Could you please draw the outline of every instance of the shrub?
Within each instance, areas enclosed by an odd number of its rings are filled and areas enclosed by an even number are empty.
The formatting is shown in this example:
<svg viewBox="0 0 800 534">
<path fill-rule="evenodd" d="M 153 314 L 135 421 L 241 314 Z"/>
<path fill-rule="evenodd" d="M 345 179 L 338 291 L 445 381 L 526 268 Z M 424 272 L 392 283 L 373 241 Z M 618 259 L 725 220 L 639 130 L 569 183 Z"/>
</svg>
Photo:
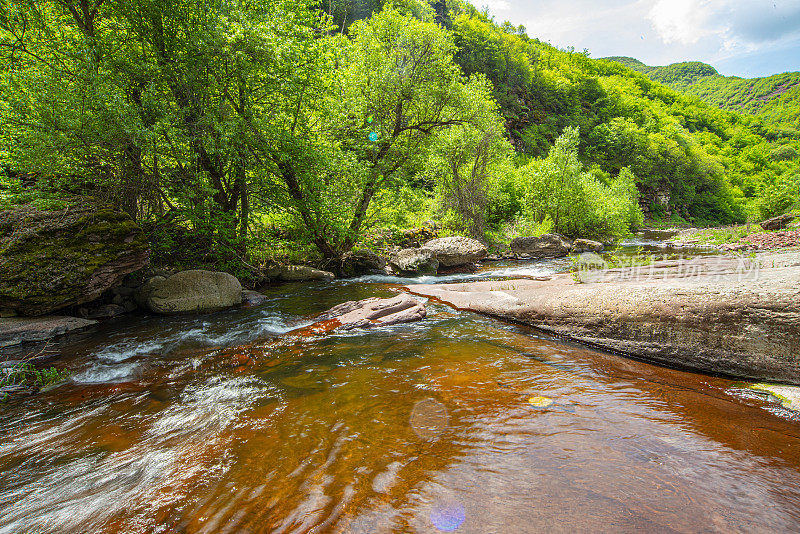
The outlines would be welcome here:
<svg viewBox="0 0 800 534">
<path fill-rule="evenodd" d="M 577 128 L 567 128 L 544 160 L 534 161 L 522 168 L 520 173 L 526 185 L 524 205 L 524 217 L 534 223 L 541 223 L 548 218 L 552 220 L 554 231 L 573 237 L 620 238 L 643 223 L 643 215 L 638 203 L 638 194 L 635 177 L 629 169 L 625 168 L 606 185 L 607 178 L 591 172 L 586 172 L 578 157 L 579 134 Z"/>
</svg>

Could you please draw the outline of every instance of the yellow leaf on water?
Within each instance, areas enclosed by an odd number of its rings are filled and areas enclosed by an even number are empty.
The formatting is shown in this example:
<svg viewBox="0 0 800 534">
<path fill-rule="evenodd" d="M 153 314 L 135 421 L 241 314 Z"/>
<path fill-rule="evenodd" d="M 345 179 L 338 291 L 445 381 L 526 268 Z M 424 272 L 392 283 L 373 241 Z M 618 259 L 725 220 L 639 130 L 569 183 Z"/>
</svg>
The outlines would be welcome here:
<svg viewBox="0 0 800 534">
<path fill-rule="evenodd" d="M 547 397 L 541 396 L 533 396 L 528 399 L 529 404 L 539 408 L 544 408 L 548 407 L 554 403 L 553 399 Z"/>
</svg>

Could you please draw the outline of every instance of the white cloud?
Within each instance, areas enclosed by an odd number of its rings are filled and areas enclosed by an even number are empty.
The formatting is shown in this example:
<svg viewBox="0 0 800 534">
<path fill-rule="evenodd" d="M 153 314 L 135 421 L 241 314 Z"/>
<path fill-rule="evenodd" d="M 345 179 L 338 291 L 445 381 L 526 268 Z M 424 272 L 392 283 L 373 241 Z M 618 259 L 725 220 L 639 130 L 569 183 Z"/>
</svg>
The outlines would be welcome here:
<svg viewBox="0 0 800 534">
<path fill-rule="evenodd" d="M 647 17 L 661 38 L 666 44 L 679 43 L 687 45 L 696 43 L 701 39 L 719 31 L 708 27 L 710 20 L 714 14 L 714 10 L 709 2 L 700 0 L 658 0 L 650 10 Z"/>
<path fill-rule="evenodd" d="M 479 0 L 478 3 L 481 7 L 487 7 L 492 12 L 507 11 L 511 9 L 511 4 L 506 0 Z"/>
</svg>

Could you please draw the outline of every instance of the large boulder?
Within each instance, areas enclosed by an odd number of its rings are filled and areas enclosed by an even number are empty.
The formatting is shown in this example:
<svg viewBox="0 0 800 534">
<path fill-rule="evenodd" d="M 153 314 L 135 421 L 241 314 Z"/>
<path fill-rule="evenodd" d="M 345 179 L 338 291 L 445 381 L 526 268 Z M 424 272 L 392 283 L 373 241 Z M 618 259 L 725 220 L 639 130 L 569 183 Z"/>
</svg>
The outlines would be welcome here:
<svg viewBox="0 0 800 534">
<path fill-rule="evenodd" d="M 788 213 L 764 221 L 759 224 L 764 230 L 769 231 L 774 231 L 783 229 L 787 227 L 796 217 L 792 213 Z"/>
<path fill-rule="evenodd" d="M 527 256 L 535 259 L 564 257 L 570 253 L 572 245 L 569 240 L 558 234 L 545 234 L 539 237 L 520 237 L 513 240 L 510 246 L 513 252 L 520 256 Z"/>
<path fill-rule="evenodd" d="M 404 249 L 400 251 L 391 258 L 389 263 L 391 268 L 397 273 L 404 276 L 414 276 L 424 274 L 436 274 L 439 267 L 439 262 L 432 251 L 427 249 L 417 248 L 415 249 Z"/>
<path fill-rule="evenodd" d="M 138 302 L 151 312 L 166 315 L 192 313 L 200 313 L 218 311 L 240 304 L 242 300 L 242 288 L 238 279 L 228 273 L 199 270 L 191 270 L 179 272 L 167 278 L 155 277 L 142 286 L 137 296 Z"/>
<path fill-rule="evenodd" d="M 139 227 L 127 214 L 107 209 L 95 209 L 84 202 L 67 208 L 55 211 L 42 211 L 30 205 L 0 212 L 0 308 L 12 309 L 23 315 L 39 316 L 70 306 L 82 304 L 97 299 L 105 291 L 119 284 L 126 275 L 145 266 L 149 260 L 149 246 Z"/>
<path fill-rule="evenodd" d="M 452 267 L 470 264 L 480 261 L 487 255 L 487 250 L 485 246 L 477 240 L 465 237 L 456 236 L 434 239 L 426 242 L 422 248 L 431 251 L 438 261 L 441 267 Z"/>
<path fill-rule="evenodd" d="M 368 250 L 357 250 L 346 253 L 342 258 L 339 270 L 341 276 L 346 277 L 354 277 L 372 274 L 383 274 L 386 265 L 386 261 L 375 253 Z"/>
</svg>

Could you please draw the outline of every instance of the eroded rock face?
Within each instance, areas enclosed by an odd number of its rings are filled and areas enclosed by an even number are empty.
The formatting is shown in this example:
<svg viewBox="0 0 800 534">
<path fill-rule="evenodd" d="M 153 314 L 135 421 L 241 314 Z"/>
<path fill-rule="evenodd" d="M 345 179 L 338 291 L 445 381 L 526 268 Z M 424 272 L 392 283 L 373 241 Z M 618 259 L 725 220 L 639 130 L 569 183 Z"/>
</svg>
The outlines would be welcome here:
<svg viewBox="0 0 800 534">
<path fill-rule="evenodd" d="M 748 379 L 800 384 L 800 253 L 762 254 L 754 260 L 732 257 L 701 257 L 689 264 L 667 261 L 648 266 L 609 270 L 594 283 L 577 284 L 570 274 L 558 275 L 547 281 L 522 280 L 441 285 L 414 285 L 406 288 L 413 293 L 438 299 L 457 307 L 525 323 L 560 336 L 590 345 L 631 355 L 651 362 Z"/>
<path fill-rule="evenodd" d="M 426 242 L 422 248 L 431 251 L 439 263 L 441 267 L 452 267 L 480 262 L 487 254 L 487 248 L 480 242 L 471 238 L 455 236 L 435 239 Z"/>
<path fill-rule="evenodd" d="M 242 300 L 242 287 L 237 278 L 227 273 L 197 270 L 179 272 L 167 278 L 155 277 L 147 282 L 142 288 L 138 296 L 139 302 L 150 311 L 154 313 L 167 315 L 193 313 L 204 313 L 222 310 L 240 304 Z"/>
<path fill-rule="evenodd" d="M 403 249 L 392 257 L 389 262 L 390 266 L 394 271 L 403 276 L 413 276 L 425 274 L 436 274 L 439 267 L 439 262 L 431 250 L 420 248 L 414 249 Z"/>
<path fill-rule="evenodd" d="M 39 316 L 70 306 L 81 304 L 95 300 L 105 291 L 119 284 L 126 275 L 145 266 L 149 260 L 149 246 L 139 227 L 127 214 L 106 209 L 96 210 L 85 203 L 67 209 L 55 211 L 43 211 L 30 206 L 0 212 L 0 307 L 15 310 L 22 315 Z"/>
<path fill-rule="evenodd" d="M 523 237 L 517 238 L 512 241 L 510 246 L 513 252 L 520 256 L 528 256 L 535 259 L 546 258 L 555 258 L 567 256 L 571 250 L 571 242 L 559 234 L 545 234 L 539 237 Z"/>
<path fill-rule="evenodd" d="M 370 298 L 359 301 L 346 302 L 337 306 L 322 314 L 319 321 L 313 325 L 297 330 L 294 334 L 307 335 L 320 335 L 337 330 L 351 330 L 357 328 L 374 328 L 415 321 L 426 317 L 426 306 L 420 301 L 407 293 L 403 293 L 388 299 Z"/>
<path fill-rule="evenodd" d="M 760 225 L 764 230 L 771 231 L 780 230 L 785 228 L 795 219 L 795 215 L 788 213 L 767 220 L 760 223 Z"/>
</svg>

